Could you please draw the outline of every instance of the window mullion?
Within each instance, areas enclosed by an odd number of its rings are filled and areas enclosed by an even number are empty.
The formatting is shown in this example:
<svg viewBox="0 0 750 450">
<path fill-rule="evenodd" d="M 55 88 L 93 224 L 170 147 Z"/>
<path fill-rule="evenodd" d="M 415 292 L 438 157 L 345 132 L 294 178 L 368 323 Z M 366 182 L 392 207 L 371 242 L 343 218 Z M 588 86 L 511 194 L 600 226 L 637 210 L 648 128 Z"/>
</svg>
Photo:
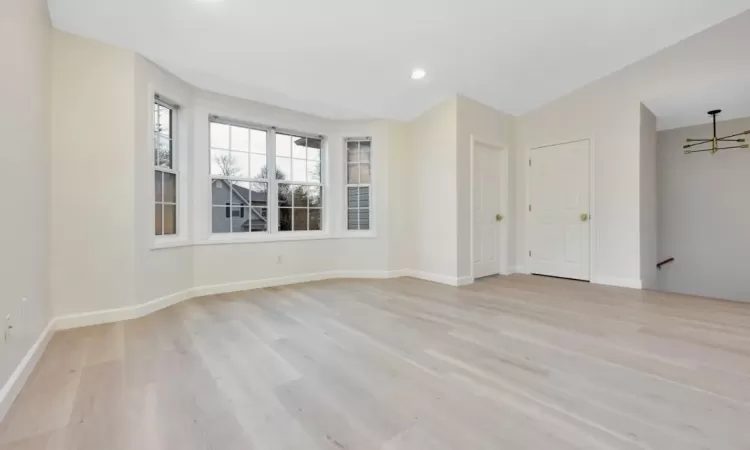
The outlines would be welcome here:
<svg viewBox="0 0 750 450">
<path fill-rule="evenodd" d="M 267 168 L 268 190 L 267 212 L 268 216 L 268 232 L 274 234 L 278 232 L 279 211 L 278 210 L 278 182 L 276 174 L 276 129 L 271 129 L 268 133 L 266 141 Z"/>
</svg>

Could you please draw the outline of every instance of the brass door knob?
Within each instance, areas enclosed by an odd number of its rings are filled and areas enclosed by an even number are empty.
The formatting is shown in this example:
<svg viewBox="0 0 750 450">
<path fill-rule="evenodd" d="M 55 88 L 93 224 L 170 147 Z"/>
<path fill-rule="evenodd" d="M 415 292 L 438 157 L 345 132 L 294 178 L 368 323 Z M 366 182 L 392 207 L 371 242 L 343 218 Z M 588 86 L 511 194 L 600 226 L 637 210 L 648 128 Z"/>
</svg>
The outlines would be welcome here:
<svg viewBox="0 0 750 450">
<path fill-rule="evenodd" d="M 580 220 L 583 222 L 589 221 L 590 217 L 587 213 L 583 213 L 581 214 L 580 215 Z"/>
<path fill-rule="evenodd" d="M 504 216 L 500 214 L 496 214 L 496 220 L 497 222 L 501 222 L 504 218 Z"/>
</svg>

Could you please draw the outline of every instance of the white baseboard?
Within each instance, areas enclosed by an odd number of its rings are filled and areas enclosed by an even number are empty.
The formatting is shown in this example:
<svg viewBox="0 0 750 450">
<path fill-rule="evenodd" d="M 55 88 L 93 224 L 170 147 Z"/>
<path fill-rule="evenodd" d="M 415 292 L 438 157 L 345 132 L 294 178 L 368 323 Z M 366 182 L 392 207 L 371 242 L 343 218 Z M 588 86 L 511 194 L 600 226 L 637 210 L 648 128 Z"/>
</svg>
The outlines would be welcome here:
<svg viewBox="0 0 750 450">
<path fill-rule="evenodd" d="M 515 266 L 511 266 L 510 269 L 510 273 L 513 274 L 527 274 L 525 267 L 522 265 L 519 265 Z"/>
<path fill-rule="evenodd" d="M 463 286 L 473 284 L 475 280 L 473 276 L 467 276 L 463 277 L 458 277 L 456 286 Z"/>
<path fill-rule="evenodd" d="M 0 392 L 0 422 L 2 421 L 36 365 L 47 346 L 55 330 L 55 321 L 51 320 L 35 342 L 18 365 L 5 384 Z"/>
<path fill-rule="evenodd" d="M 209 285 L 196 287 L 165 296 L 142 304 L 120 308 L 59 316 L 54 320 L 56 329 L 67 329 L 115 322 L 139 318 L 189 299 L 197 297 L 294 284 L 321 280 L 345 278 L 382 279 L 409 276 L 410 270 L 398 270 L 396 271 L 334 271 L 294 275 L 256 280 L 215 285 Z"/>
<path fill-rule="evenodd" d="M 642 281 L 638 279 L 632 279 L 612 277 L 603 277 L 599 276 L 591 280 L 591 283 L 603 285 L 622 287 L 629 288 L 638 289 L 642 289 L 643 285 Z"/>
</svg>

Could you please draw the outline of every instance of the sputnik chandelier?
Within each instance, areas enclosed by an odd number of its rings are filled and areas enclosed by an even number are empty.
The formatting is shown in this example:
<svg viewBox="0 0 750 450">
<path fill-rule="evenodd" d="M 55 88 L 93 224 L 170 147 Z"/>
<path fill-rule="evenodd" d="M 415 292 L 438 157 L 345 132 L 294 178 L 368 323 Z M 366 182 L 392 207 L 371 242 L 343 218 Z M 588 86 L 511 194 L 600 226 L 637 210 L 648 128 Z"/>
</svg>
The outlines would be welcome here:
<svg viewBox="0 0 750 450">
<path fill-rule="evenodd" d="M 707 113 L 712 116 L 713 122 L 713 137 L 706 139 L 687 139 L 688 144 L 684 145 L 685 153 L 686 154 L 701 152 L 710 152 L 714 154 L 721 150 L 741 148 L 750 148 L 745 138 L 738 138 L 739 136 L 750 135 L 750 130 L 735 134 L 723 137 L 717 137 L 717 115 L 721 113 L 721 110 L 712 110 Z M 719 147 L 719 144 L 725 142 L 737 143 L 740 144 L 726 147 Z M 710 148 L 706 148 L 696 149 L 695 147 L 700 146 L 706 144 L 710 144 Z"/>
</svg>

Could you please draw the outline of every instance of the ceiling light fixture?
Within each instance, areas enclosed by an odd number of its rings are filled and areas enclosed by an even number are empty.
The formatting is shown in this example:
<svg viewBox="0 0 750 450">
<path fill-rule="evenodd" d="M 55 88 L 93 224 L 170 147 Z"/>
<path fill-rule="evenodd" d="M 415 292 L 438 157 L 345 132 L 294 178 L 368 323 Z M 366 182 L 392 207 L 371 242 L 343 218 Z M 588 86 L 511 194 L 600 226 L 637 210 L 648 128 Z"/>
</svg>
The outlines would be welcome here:
<svg viewBox="0 0 750 450">
<path fill-rule="evenodd" d="M 425 70 L 420 68 L 417 68 L 413 70 L 411 75 L 411 79 L 415 80 L 419 80 L 423 79 L 426 75 L 426 71 Z"/>
<path fill-rule="evenodd" d="M 684 145 L 685 154 L 710 151 L 713 155 L 720 150 L 743 148 L 749 148 L 750 146 L 744 142 L 747 140 L 743 138 L 736 138 L 739 136 L 750 135 L 750 130 L 735 134 L 723 137 L 717 137 L 717 117 L 721 112 L 721 110 L 712 110 L 707 113 L 712 116 L 713 122 L 713 137 L 706 139 L 687 139 L 688 144 Z M 723 143 L 726 142 L 731 142 L 739 144 L 727 147 L 719 147 L 719 143 Z M 695 147 L 704 144 L 710 144 L 711 148 L 699 149 L 692 149 Z"/>
</svg>

